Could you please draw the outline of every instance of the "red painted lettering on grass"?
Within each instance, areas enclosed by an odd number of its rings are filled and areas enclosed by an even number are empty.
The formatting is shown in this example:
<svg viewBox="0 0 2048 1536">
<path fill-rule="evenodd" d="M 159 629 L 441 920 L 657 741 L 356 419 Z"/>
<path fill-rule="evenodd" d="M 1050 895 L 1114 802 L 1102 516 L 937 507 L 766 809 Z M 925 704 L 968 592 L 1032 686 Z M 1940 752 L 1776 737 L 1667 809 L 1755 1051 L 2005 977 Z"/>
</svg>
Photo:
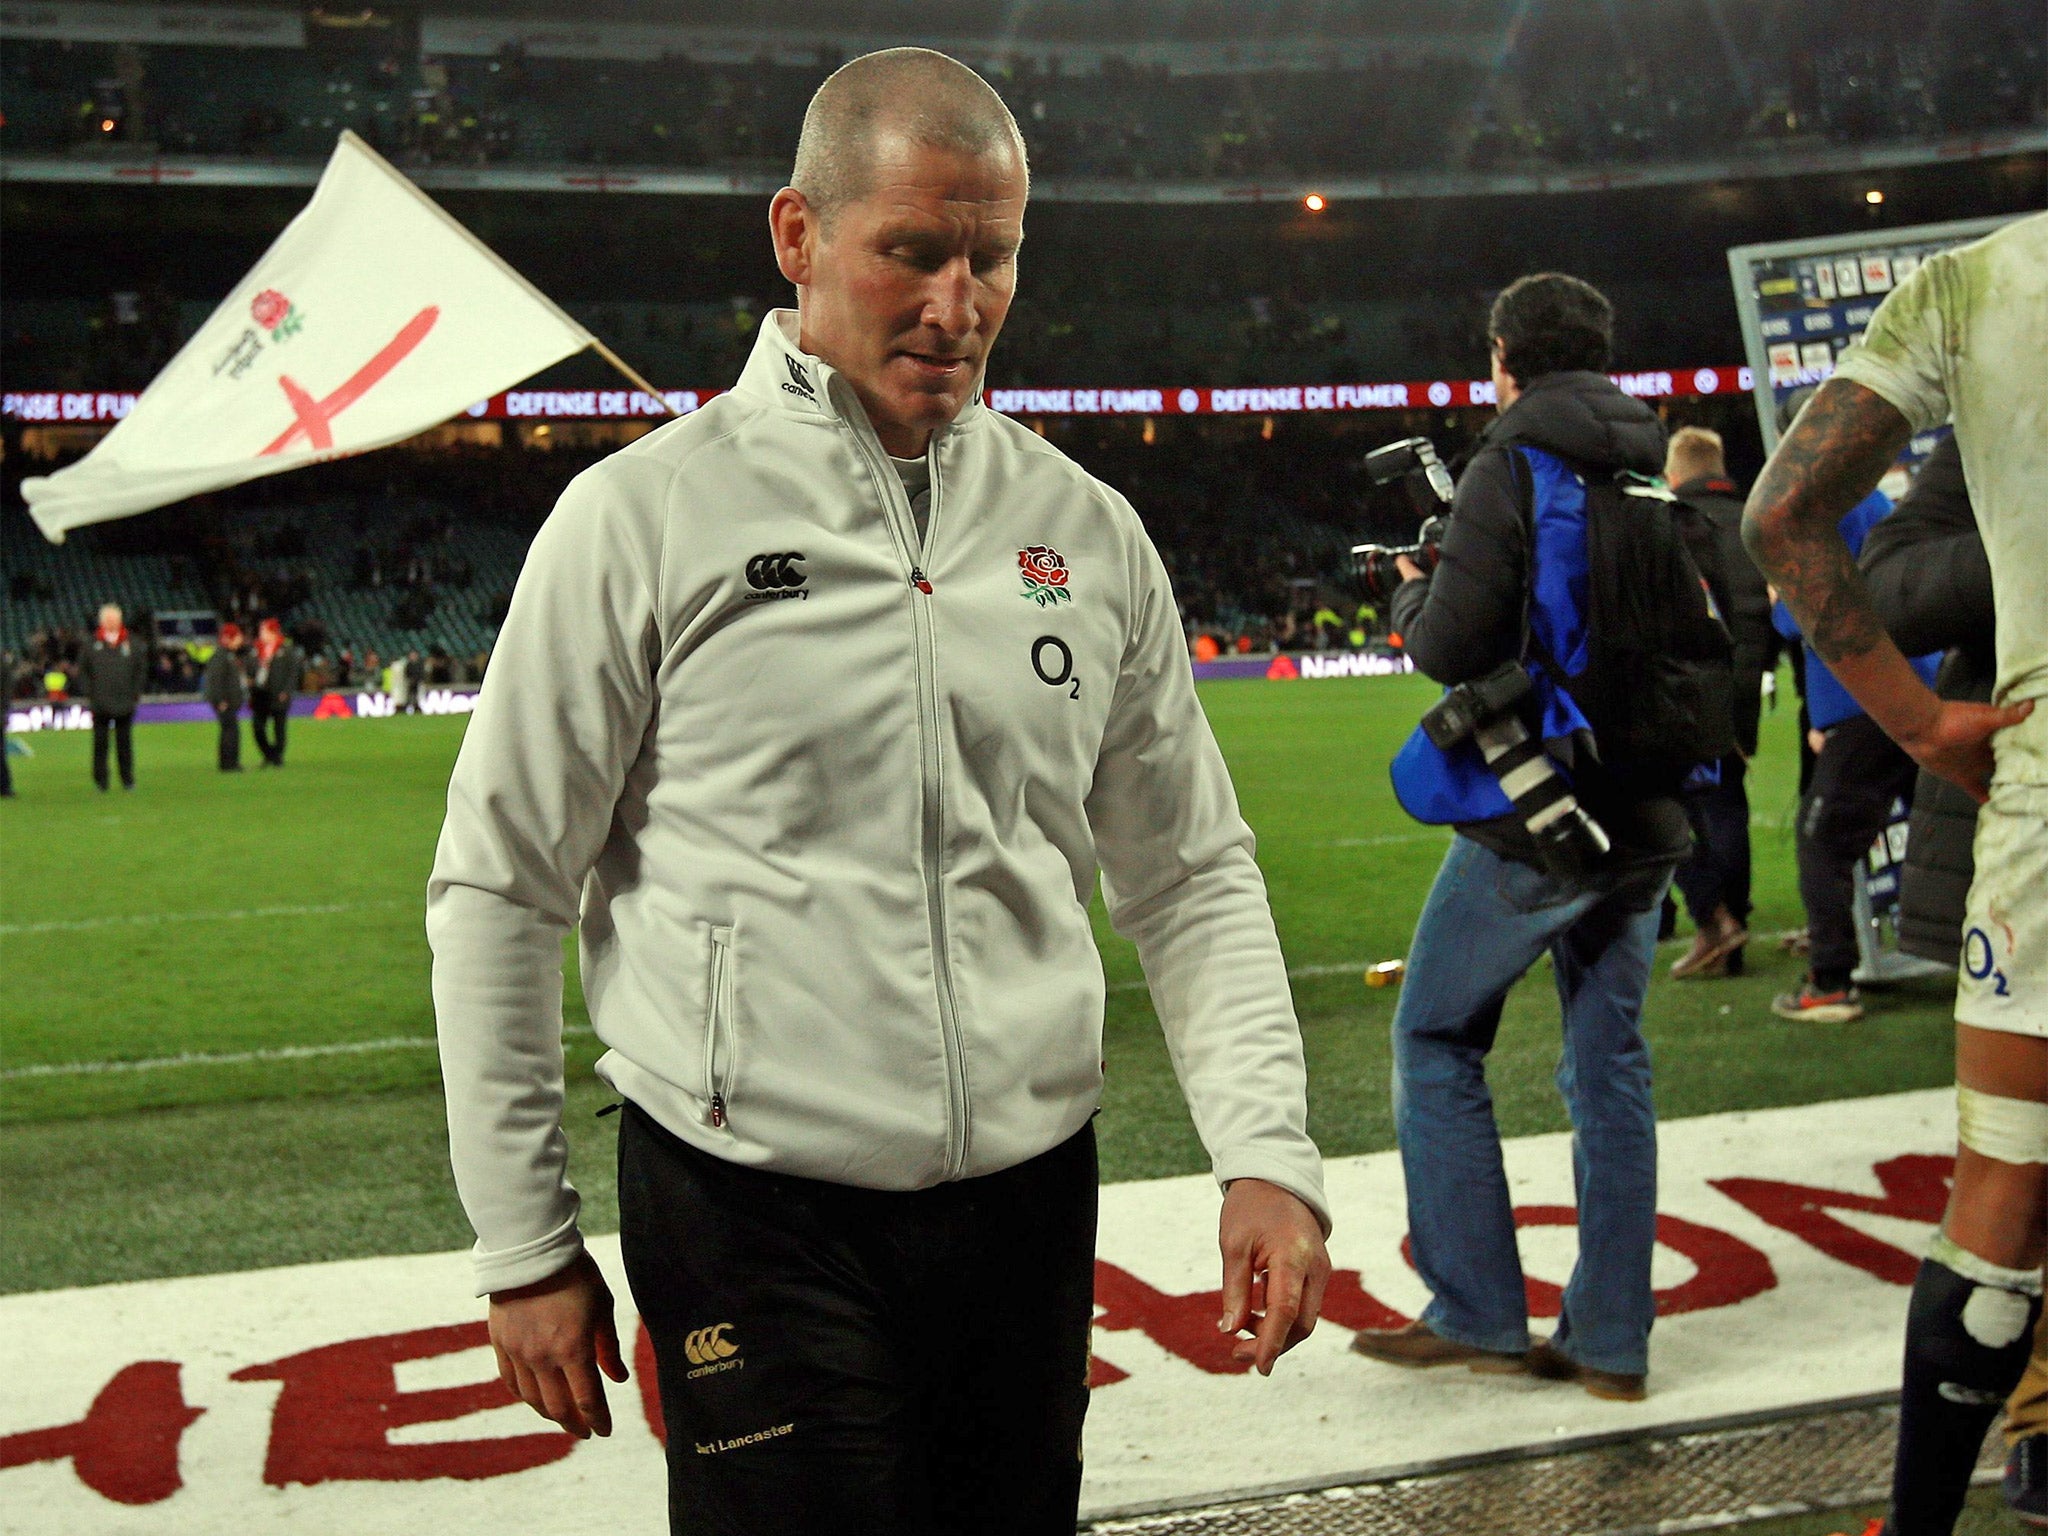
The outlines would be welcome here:
<svg viewBox="0 0 2048 1536">
<path fill-rule="evenodd" d="M 659 1393 L 656 1354 L 651 1336 L 643 1321 L 637 1329 L 632 1366 L 646 1420 L 657 1441 L 665 1447 L 667 1443 L 665 1420 Z"/>
<path fill-rule="evenodd" d="M 162 1502 L 182 1488 L 178 1449 L 183 1431 L 205 1411 L 187 1405 L 182 1396 L 179 1363 L 148 1360 L 130 1365 L 118 1372 L 97 1395 L 83 1419 L 72 1424 L 0 1437 L 0 1469 L 69 1458 L 81 1483 L 114 1503 L 139 1506 Z"/>
<path fill-rule="evenodd" d="M 312 1350 L 232 1373 L 235 1381 L 277 1380 L 284 1383 L 274 1412 L 263 1478 L 273 1487 L 343 1480 L 419 1481 L 434 1478 L 481 1479 L 527 1470 L 565 1458 L 579 1442 L 562 1432 L 408 1445 L 392 1445 L 387 1431 L 405 1426 L 446 1421 L 517 1401 L 497 1377 L 461 1386 L 406 1393 L 398 1390 L 394 1367 L 400 1362 L 455 1353 L 488 1344 L 488 1326 L 481 1321 L 356 1340 Z"/>
<path fill-rule="evenodd" d="M 1113 1264 L 1098 1259 L 1095 1272 L 1096 1328 L 1139 1331 L 1166 1351 L 1209 1374 L 1242 1374 L 1250 1369 L 1249 1363 L 1231 1357 L 1236 1340 L 1219 1332 L 1216 1323 L 1222 1312 L 1221 1290 L 1181 1294 L 1163 1293 Z M 1408 1319 L 1364 1291 L 1357 1271 L 1334 1271 L 1324 1298 L 1323 1318 L 1340 1326 L 1355 1328 L 1396 1328 Z M 1124 1378 L 1129 1373 L 1097 1357 L 1091 1361 L 1090 1386 L 1107 1385 Z"/>
<path fill-rule="evenodd" d="M 1731 1234 L 1680 1218 L 1660 1214 L 1656 1220 L 1656 1242 L 1693 1261 L 1696 1273 L 1683 1283 L 1654 1292 L 1657 1315 L 1666 1316 L 1738 1304 L 1777 1286 L 1776 1275 L 1765 1253 Z M 1561 1316 L 1564 1289 L 1552 1282 L 1525 1274 L 1528 1316 L 1545 1320 Z M 1577 1225 L 1577 1209 L 1565 1206 L 1517 1206 L 1513 1213 L 1517 1228 Z M 1413 1235 L 1402 1238 L 1403 1257 L 1414 1268 Z"/>
<path fill-rule="evenodd" d="M 1708 1181 L 1712 1187 L 1736 1201 L 1768 1224 L 1797 1237 L 1831 1257 L 1884 1281 L 1903 1286 L 1912 1285 L 1919 1269 L 1919 1256 L 1869 1235 L 1827 1213 L 1834 1210 L 1860 1212 L 1931 1224 L 1940 1221 L 1946 1207 L 1954 1159 L 1945 1156 L 1923 1154 L 1901 1156 L 1873 1166 L 1882 1194 L 1869 1195 L 1754 1178 L 1731 1178 Z"/>
<path fill-rule="evenodd" d="M 411 319 L 388 344 L 330 394 L 316 401 L 304 387 L 288 376 L 280 375 L 278 382 L 294 412 L 295 423 L 257 455 L 272 456 L 282 452 L 303 435 L 314 450 L 332 447 L 331 420 L 375 386 L 427 336 L 439 318 L 438 306 L 428 306 Z"/>
</svg>

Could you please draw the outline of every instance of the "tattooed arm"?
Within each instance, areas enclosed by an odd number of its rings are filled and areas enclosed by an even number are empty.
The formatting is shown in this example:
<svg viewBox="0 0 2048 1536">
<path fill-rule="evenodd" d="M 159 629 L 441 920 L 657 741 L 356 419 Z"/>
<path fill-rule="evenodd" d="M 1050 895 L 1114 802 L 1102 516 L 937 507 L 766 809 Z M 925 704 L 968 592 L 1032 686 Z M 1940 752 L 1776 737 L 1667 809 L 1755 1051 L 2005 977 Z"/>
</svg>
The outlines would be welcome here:
<svg viewBox="0 0 2048 1536">
<path fill-rule="evenodd" d="M 1877 394 L 1853 382 L 1836 378 L 1824 384 L 1777 447 L 1747 502 L 1742 530 L 1747 548 L 1794 614 L 1815 650 L 1874 720 L 1924 767 L 1961 785 L 1981 802 L 1986 798 L 1993 765 L 1991 736 L 2029 715 L 2032 703 L 2013 708 L 1940 700 L 1919 678 L 1880 624 L 1854 560 L 1837 528 L 1842 517 L 1872 490 L 1912 435 L 1907 418 Z"/>
</svg>

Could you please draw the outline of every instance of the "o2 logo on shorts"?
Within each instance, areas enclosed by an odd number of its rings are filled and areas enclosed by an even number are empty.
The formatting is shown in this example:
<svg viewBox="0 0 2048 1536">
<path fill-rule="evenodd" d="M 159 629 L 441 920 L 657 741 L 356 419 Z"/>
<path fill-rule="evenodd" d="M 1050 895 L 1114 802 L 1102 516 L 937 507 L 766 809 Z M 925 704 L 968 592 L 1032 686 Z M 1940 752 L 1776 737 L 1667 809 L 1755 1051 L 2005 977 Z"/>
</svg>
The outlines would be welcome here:
<svg viewBox="0 0 2048 1536">
<path fill-rule="evenodd" d="M 1034 671 L 1041 681 L 1051 687 L 1069 689 L 1069 698 L 1080 698 L 1080 681 L 1075 675 L 1073 654 L 1066 642 L 1054 635 L 1042 635 L 1031 644 L 1031 660 Z"/>
<path fill-rule="evenodd" d="M 1962 953 L 1963 968 L 1967 977 L 1974 982 L 1992 982 L 1994 996 L 2005 997 L 2011 996 L 2008 980 L 2004 972 L 1995 967 L 1995 954 L 1990 937 L 1982 928 L 1972 926 L 1965 931 Z"/>
</svg>

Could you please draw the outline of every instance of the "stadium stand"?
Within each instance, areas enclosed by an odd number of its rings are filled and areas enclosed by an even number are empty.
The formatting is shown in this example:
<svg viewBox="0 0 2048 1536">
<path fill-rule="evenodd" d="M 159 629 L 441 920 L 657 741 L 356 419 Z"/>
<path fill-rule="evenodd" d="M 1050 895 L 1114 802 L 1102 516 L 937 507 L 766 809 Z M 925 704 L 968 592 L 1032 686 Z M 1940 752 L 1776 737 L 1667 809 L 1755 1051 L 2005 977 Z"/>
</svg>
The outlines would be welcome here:
<svg viewBox="0 0 2048 1536">
<path fill-rule="evenodd" d="M 158 614 L 204 610 L 252 626 L 256 617 L 278 614 L 316 662 L 375 653 L 387 661 L 410 650 L 447 659 L 448 681 L 472 679 L 488 651 L 532 533 L 559 486 L 586 460 L 550 454 L 520 477 L 477 464 L 474 455 L 390 455 L 376 461 L 328 466 L 318 485 L 264 482 L 129 522 L 81 531 L 61 547 L 46 544 L 19 510 L 8 511 L 0 544 L 0 586 L 8 595 L 0 625 L 0 649 L 17 658 L 10 693 L 39 692 L 43 671 L 71 662 L 100 602 L 120 601 L 140 631 Z M 174 668 L 159 671 L 158 692 L 195 692 L 197 673 Z M 523 477 L 522 493 L 494 507 L 488 485 L 494 478 L 502 488 Z M 447 482 L 459 474 L 469 479 L 461 494 L 451 494 Z M 19 508 L 18 489 L 10 482 L 10 505 Z"/>
<path fill-rule="evenodd" d="M 1635 6 L 1554 5 L 1483 28 L 1390 36 L 1382 51 L 1332 66 L 1305 49 L 1288 69 L 1189 48 L 1139 60 L 1098 47 L 1087 64 L 987 39 L 980 63 L 1017 112 L 1042 175 L 1146 181 L 1630 164 L 1796 144 L 1867 144 L 2039 124 L 2048 113 L 2038 8 L 2023 0 L 1932 7 L 1894 0 L 1859 5 L 1852 26 L 1831 11 L 1782 0 L 1711 6 L 1698 0 L 1646 0 Z M 809 92 L 844 55 L 842 38 L 797 34 L 762 40 L 757 57 L 570 58 L 541 56 L 511 43 L 485 56 L 415 51 L 402 36 L 357 47 L 254 48 L 11 40 L 0 74 L 5 110 L 0 147 L 15 153 L 145 144 L 169 154 L 322 158 L 340 129 L 351 127 L 403 164 L 572 164 L 778 171 L 787 166 Z"/>
</svg>

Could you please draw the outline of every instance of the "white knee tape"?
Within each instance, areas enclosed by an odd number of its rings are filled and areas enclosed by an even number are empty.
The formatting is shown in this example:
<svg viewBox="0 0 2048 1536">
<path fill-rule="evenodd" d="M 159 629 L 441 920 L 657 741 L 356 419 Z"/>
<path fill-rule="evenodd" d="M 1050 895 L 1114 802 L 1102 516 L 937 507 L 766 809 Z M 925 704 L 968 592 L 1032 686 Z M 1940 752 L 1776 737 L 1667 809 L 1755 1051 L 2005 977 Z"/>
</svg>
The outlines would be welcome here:
<svg viewBox="0 0 2048 1536">
<path fill-rule="evenodd" d="M 1987 1158 L 2010 1164 L 2048 1164 L 2048 1103 L 2016 1099 L 1984 1093 L 1958 1084 L 1957 1095 L 1959 1141 Z"/>
</svg>

